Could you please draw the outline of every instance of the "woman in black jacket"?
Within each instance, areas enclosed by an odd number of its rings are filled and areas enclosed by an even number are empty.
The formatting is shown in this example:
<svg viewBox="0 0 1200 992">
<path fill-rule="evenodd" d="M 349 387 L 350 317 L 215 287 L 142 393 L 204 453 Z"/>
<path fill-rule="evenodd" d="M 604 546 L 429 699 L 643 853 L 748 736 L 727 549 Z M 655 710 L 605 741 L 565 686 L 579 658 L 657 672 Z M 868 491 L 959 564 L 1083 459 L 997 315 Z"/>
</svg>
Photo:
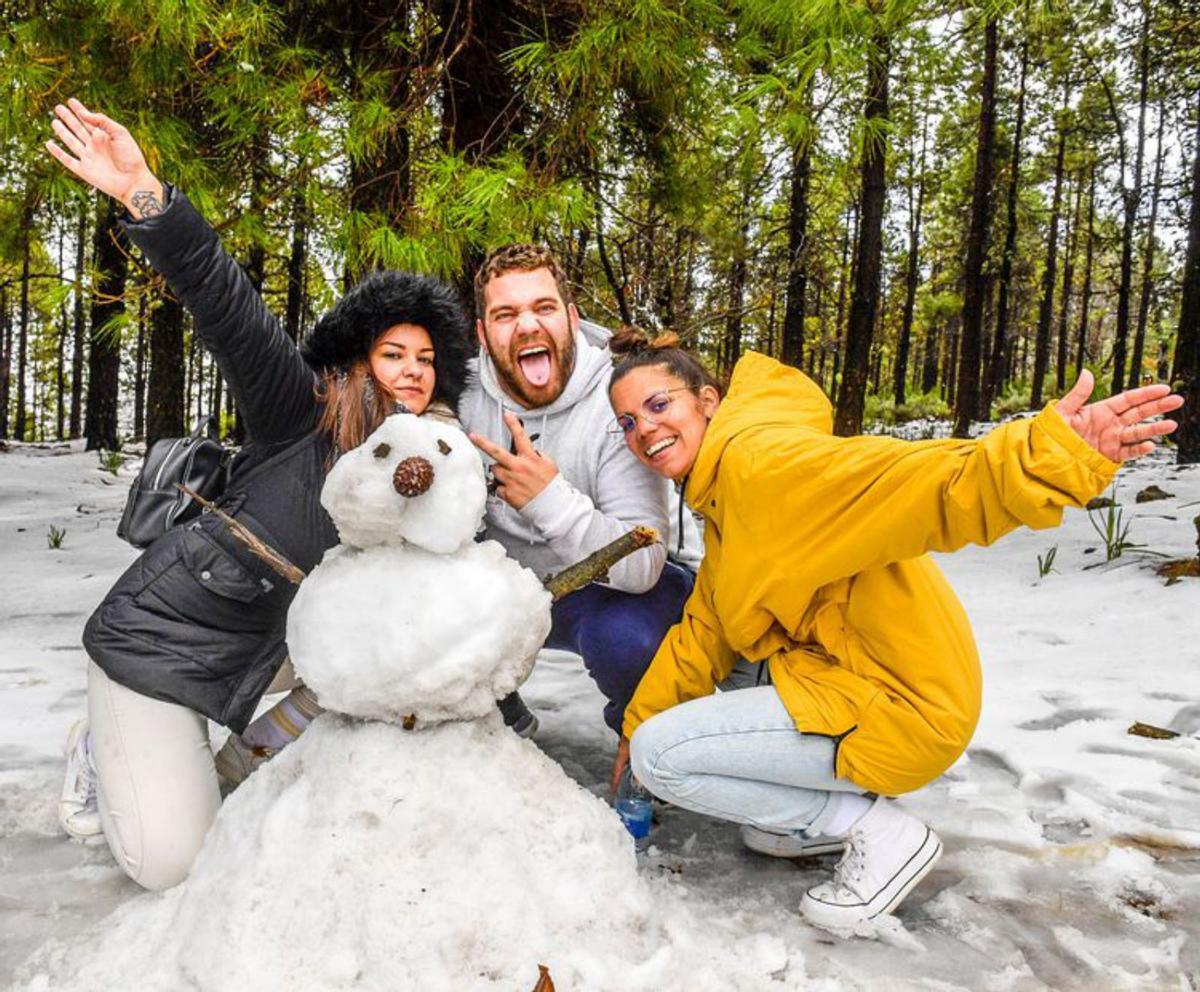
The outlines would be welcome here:
<svg viewBox="0 0 1200 992">
<path fill-rule="evenodd" d="M 453 418 L 474 345 L 469 322 L 452 288 L 436 279 L 392 271 L 368 276 L 319 321 L 300 348 L 286 335 L 238 264 L 221 247 L 216 234 L 180 192 L 158 182 L 126 128 L 72 100 L 57 109 L 48 151 L 69 170 L 127 206 L 125 231 L 194 317 L 194 330 L 213 355 L 247 429 L 248 443 L 235 461 L 221 508 L 307 573 L 338 539 L 319 499 L 325 474 L 339 454 L 361 443 L 400 403 L 411 413 Z M 104 833 L 119 863 L 142 886 L 166 889 L 185 877 L 221 802 L 206 720 L 210 718 L 241 735 L 286 658 L 285 619 L 295 589 L 236 543 L 214 515 L 206 515 L 157 539 L 120 578 L 85 626 L 84 643 L 89 655 L 89 720 L 72 729 L 60 821 L 77 838 Z M 259 719 L 257 749 L 269 753 L 274 737 L 300 730 L 313 711 L 301 695 L 269 720 Z"/>
</svg>

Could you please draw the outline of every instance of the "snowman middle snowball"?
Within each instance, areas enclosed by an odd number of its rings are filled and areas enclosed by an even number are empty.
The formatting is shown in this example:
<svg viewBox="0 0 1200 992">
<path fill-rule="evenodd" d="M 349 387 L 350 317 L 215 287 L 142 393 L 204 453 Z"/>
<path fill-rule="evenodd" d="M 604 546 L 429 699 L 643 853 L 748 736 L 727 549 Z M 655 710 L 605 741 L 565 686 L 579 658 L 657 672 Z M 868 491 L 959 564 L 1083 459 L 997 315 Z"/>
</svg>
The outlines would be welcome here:
<svg viewBox="0 0 1200 992">
<path fill-rule="evenodd" d="M 390 416 L 362 445 L 341 457 L 327 478 L 321 497 L 344 542 L 329 551 L 300 587 L 287 616 L 287 642 L 296 671 L 326 708 L 361 717 L 397 723 L 414 714 L 418 725 L 480 718 L 494 711 L 495 702 L 525 680 L 550 629 L 550 596 L 533 573 L 509 558 L 497 542 L 474 543 L 487 499 L 483 468 L 477 450 L 459 429 L 408 414 Z"/>
</svg>

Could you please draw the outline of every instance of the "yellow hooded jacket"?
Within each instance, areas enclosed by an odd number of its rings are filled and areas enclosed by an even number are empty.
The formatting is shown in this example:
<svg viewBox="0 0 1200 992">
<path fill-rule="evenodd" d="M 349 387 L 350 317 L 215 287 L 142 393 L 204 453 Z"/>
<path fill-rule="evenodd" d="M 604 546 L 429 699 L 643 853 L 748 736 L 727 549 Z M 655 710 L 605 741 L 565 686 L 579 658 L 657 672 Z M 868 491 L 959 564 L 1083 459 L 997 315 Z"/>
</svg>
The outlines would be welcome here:
<svg viewBox="0 0 1200 992">
<path fill-rule="evenodd" d="M 1034 419 L 1011 422 L 976 440 L 903 441 L 887 437 L 838 437 L 831 435 L 831 409 L 822 391 L 801 372 L 751 352 L 736 365 L 729 391 L 708 428 L 683 492 L 687 503 L 705 517 L 705 556 L 681 621 L 668 632 L 625 713 L 626 738 L 651 716 L 681 702 L 711 693 L 740 657 L 769 664 L 773 683 L 800 731 L 837 738 L 836 773 L 867 790 L 891 796 L 924 786 L 950 766 L 966 748 L 980 715 L 981 679 L 978 655 L 965 612 L 928 552 L 990 543 L 1022 524 L 1039 529 L 1058 525 L 1064 506 L 1080 506 L 1107 485 L 1119 466 L 1091 449 L 1050 405 Z"/>
</svg>

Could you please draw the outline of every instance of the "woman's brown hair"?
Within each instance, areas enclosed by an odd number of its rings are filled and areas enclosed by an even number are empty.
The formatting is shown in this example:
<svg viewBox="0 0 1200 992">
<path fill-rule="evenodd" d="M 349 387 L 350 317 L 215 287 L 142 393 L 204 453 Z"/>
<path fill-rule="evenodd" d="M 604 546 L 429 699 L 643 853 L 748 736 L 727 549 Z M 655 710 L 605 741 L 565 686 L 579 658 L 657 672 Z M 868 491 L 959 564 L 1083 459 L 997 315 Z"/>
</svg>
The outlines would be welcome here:
<svg viewBox="0 0 1200 992">
<path fill-rule="evenodd" d="M 632 325 L 622 325 L 613 335 L 609 343 L 610 350 L 618 359 L 609 384 L 610 392 L 619 380 L 636 368 L 651 366 L 663 367 L 696 394 L 702 387 L 709 386 L 717 390 L 718 395 L 724 396 L 724 387 L 707 369 L 696 355 L 680 346 L 678 336 L 672 332 L 663 332 L 652 339 L 644 330 Z"/>
<path fill-rule="evenodd" d="M 366 360 L 358 360 L 347 370 L 330 370 L 322 376 L 318 390 L 318 397 L 324 406 L 317 430 L 331 443 L 330 463 L 347 451 L 360 445 L 395 410 L 395 405 L 382 387 L 378 385 Z"/>
</svg>

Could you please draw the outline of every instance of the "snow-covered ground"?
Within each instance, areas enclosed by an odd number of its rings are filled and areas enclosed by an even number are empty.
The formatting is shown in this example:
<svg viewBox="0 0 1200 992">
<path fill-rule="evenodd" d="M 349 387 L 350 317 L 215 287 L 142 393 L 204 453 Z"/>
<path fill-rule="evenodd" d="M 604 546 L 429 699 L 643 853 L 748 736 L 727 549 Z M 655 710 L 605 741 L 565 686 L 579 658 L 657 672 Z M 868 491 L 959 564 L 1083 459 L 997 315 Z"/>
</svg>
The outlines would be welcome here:
<svg viewBox="0 0 1200 992">
<path fill-rule="evenodd" d="M 940 831 L 947 854 L 900 910 L 899 925 L 876 940 L 839 940 L 802 924 L 795 910 L 801 890 L 830 870 L 833 857 L 805 863 L 771 861 L 741 849 L 734 826 L 667 808 L 641 870 L 693 904 L 697 921 L 724 919 L 713 941 L 732 941 L 777 963 L 774 987 L 832 989 L 1200 989 L 1200 605 L 1200 580 L 1165 587 L 1149 560 L 1132 551 L 1110 563 L 1086 513 L 1078 511 L 1056 532 L 1018 532 L 991 549 L 968 549 L 940 560 L 974 622 L 986 674 L 984 715 L 968 755 L 943 778 L 903 802 Z M 46 962 L 130 900 L 152 900 L 118 870 L 105 847 L 74 844 L 59 833 L 54 816 L 66 729 L 84 710 L 84 660 L 78 636 L 89 611 L 135 554 L 113 534 L 132 469 L 114 478 L 79 448 L 19 446 L 0 457 L 0 986 L 45 987 Z M 542 721 L 537 743 L 586 789 L 602 794 L 614 744 L 600 717 L 601 700 L 576 659 L 548 652 L 524 691 Z M 1200 512 L 1200 469 L 1175 469 L 1169 453 L 1122 471 L 1116 490 L 1133 542 L 1175 558 L 1196 553 L 1192 518 Z M 1181 731 L 1175 740 L 1151 740 L 1126 733 L 1135 720 Z M 1135 506 L 1134 494 L 1153 482 L 1174 496 Z M 1056 546 L 1053 572 L 1039 579 L 1037 558 Z M 67 531 L 60 550 L 47 547 L 51 526 Z M 447 858 L 455 857 L 460 838 L 446 837 Z M 510 911 L 520 915 L 521 892 L 513 891 Z"/>
</svg>

